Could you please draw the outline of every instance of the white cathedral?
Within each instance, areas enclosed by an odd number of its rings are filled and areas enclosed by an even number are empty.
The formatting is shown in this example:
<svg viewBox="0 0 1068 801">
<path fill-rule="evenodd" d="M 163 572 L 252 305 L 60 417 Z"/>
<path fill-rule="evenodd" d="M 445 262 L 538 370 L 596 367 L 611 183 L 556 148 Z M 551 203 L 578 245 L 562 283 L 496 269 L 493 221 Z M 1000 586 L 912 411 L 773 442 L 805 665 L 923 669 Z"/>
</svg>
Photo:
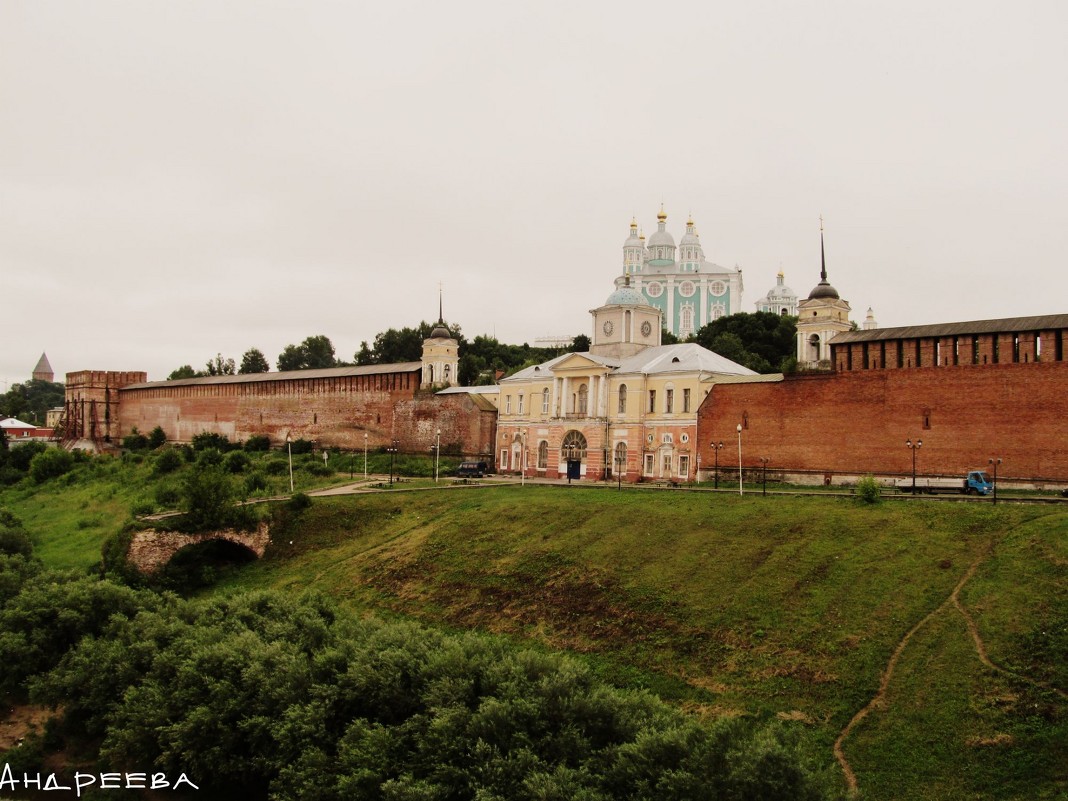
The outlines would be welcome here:
<svg viewBox="0 0 1068 801">
<path fill-rule="evenodd" d="M 661 205 L 656 232 L 646 241 L 635 220 L 631 221 L 629 238 L 624 242 L 624 273 L 614 281 L 618 289 L 625 285 L 629 275 L 631 287 L 640 292 L 647 302 L 662 311 L 664 328 L 682 340 L 713 320 L 742 310 L 741 299 L 743 289 L 742 270 L 738 267 L 725 267 L 706 261 L 693 218 L 687 220 L 685 233 L 676 248 L 675 240 L 666 229 L 667 216 Z"/>
</svg>

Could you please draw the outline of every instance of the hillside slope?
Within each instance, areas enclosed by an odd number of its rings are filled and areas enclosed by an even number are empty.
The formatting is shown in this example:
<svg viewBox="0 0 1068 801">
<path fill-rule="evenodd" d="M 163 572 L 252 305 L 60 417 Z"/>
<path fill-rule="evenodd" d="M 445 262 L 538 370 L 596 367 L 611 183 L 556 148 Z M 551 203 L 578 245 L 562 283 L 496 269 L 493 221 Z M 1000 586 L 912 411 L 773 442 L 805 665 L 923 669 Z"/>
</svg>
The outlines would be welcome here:
<svg viewBox="0 0 1068 801">
<path fill-rule="evenodd" d="M 806 722 L 831 758 L 831 746 L 853 716 L 875 697 L 894 649 L 912 632 L 874 709 L 850 731 L 842 746 L 864 798 L 1055 798 L 1068 789 L 1068 712 L 1063 695 L 1068 638 L 1068 515 L 1043 508 L 930 503 L 865 506 L 839 499 L 798 499 L 529 487 L 470 492 L 413 493 L 321 500 L 279 532 L 266 559 L 241 571 L 227 586 L 317 588 L 364 608 L 394 612 L 449 626 L 482 628 L 586 654 L 604 675 L 620 683 L 645 685 L 693 709 L 714 714 L 772 713 Z M 979 660 L 980 641 L 993 668 Z"/>
</svg>

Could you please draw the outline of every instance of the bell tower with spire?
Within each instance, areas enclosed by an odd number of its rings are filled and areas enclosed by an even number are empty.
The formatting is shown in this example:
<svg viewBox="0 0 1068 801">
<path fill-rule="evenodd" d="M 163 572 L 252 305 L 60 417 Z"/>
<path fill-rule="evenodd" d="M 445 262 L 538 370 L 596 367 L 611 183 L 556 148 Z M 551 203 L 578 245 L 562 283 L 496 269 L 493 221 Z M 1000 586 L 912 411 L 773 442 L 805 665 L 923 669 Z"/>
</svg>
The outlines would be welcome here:
<svg viewBox="0 0 1068 801">
<path fill-rule="evenodd" d="M 823 220 L 820 216 L 821 263 L 821 280 L 812 290 L 807 298 L 800 301 L 798 305 L 797 342 L 796 356 L 799 367 L 818 369 L 823 362 L 829 365 L 831 356 L 829 342 L 837 334 L 852 328 L 849 318 L 851 308 L 848 302 L 840 298 L 839 293 L 828 281 L 824 245 Z"/>
<path fill-rule="evenodd" d="M 458 341 L 454 339 L 443 318 L 442 307 L 442 291 L 439 284 L 439 319 L 428 337 L 423 341 L 422 356 L 422 373 L 421 388 L 431 389 L 445 387 L 458 384 Z"/>
</svg>

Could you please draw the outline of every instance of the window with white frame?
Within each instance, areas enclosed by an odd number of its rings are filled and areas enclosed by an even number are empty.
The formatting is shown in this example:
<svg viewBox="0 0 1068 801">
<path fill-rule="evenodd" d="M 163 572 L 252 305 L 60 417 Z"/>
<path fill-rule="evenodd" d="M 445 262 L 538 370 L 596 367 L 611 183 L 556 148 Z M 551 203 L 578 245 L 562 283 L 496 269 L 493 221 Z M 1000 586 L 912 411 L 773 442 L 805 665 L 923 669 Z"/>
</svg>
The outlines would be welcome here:
<svg viewBox="0 0 1068 801">
<path fill-rule="evenodd" d="M 674 389 L 669 387 L 665 392 L 665 413 L 669 414 L 673 413 Z"/>
<path fill-rule="evenodd" d="M 546 416 L 549 412 L 549 400 L 550 396 L 549 389 L 545 388 L 542 393 L 542 414 Z"/>
<path fill-rule="evenodd" d="M 511 411 L 511 396 L 506 394 L 505 399 L 505 413 L 510 415 Z"/>
<path fill-rule="evenodd" d="M 646 453 L 644 460 L 644 476 L 653 476 L 654 472 L 654 455 L 651 453 Z"/>
<path fill-rule="evenodd" d="M 508 469 L 508 449 L 501 449 L 500 454 L 500 469 L 503 471 Z"/>
<path fill-rule="evenodd" d="M 621 384 L 618 393 L 618 414 L 626 414 L 627 388 L 625 384 Z"/>
<path fill-rule="evenodd" d="M 618 442 L 615 448 L 614 468 L 617 473 L 625 473 L 627 469 L 627 447 L 626 443 Z"/>
<path fill-rule="evenodd" d="M 524 412 L 524 394 L 520 393 L 518 396 L 518 414 L 522 415 Z"/>
<path fill-rule="evenodd" d="M 689 455 L 680 455 L 678 461 L 678 475 L 683 478 L 689 478 Z"/>
<path fill-rule="evenodd" d="M 537 467 L 540 469 L 546 469 L 548 465 L 548 442 L 544 440 L 539 442 L 538 449 L 538 458 Z"/>
<path fill-rule="evenodd" d="M 691 410 L 691 388 L 683 388 L 683 413 L 689 413 Z"/>
<path fill-rule="evenodd" d="M 655 413 L 656 390 L 648 390 L 648 413 Z"/>
</svg>

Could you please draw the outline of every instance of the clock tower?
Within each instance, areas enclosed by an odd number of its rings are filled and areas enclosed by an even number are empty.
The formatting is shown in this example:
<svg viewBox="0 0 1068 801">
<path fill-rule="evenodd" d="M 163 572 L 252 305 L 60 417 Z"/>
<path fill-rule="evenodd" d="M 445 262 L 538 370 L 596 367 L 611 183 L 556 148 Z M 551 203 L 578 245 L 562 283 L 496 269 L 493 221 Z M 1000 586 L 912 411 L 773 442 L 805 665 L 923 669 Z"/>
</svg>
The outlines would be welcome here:
<svg viewBox="0 0 1068 801">
<path fill-rule="evenodd" d="M 662 311 L 647 302 L 641 292 L 631 287 L 629 273 L 624 284 L 610 295 L 603 306 L 591 311 L 594 326 L 590 353 L 597 355 L 619 358 L 629 357 L 646 348 L 661 345 Z"/>
</svg>

